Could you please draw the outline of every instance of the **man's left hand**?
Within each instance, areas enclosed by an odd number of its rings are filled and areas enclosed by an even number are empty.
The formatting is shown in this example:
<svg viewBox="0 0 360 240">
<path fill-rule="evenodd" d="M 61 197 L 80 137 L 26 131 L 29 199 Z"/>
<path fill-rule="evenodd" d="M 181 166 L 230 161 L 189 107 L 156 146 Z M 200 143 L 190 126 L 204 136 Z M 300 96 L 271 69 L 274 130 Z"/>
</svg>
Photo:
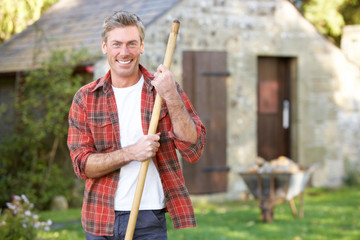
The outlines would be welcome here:
<svg viewBox="0 0 360 240">
<path fill-rule="evenodd" d="M 154 80 L 150 81 L 155 88 L 160 97 L 166 101 L 166 102 L 171 101 L 175 94 L 177 95 L 178 93 L 176 87 L 175 81 L 172 74 L 169 69 L 165 68 L 167 67 L 161 64 L 157 69 L 157 72 L 153 75 L 155 76 Z"/>
</svg>

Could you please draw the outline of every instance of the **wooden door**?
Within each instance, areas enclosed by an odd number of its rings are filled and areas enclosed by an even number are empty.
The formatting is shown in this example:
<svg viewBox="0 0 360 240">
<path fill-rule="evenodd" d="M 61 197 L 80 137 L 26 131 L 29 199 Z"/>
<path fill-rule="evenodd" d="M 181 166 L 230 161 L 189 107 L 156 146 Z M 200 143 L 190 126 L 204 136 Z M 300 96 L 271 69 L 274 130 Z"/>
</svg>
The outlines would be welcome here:
<svg viewBox="0 0 360 240">
<path fill-rule="evenodd" d="M 221 192 L 227 191 L 227 173 L 229 169 L 226 165 L 226 78 L 228 75 L 226 63 L 227 56 L 226 52 L 183 52 L 183 83 L 184 89 L 194 106 L 207 130 L 207 142 L 202 157 L 198 162 L 191 164 L 183 160 L 183 170 L 185 181 L 190 193 L 195 194 L 201 194 Z"/>
<path fill-rule="evenodd" d="M 270 160 L 278 157 L 282 155 L 291 158 L 290 143 L 291 126 L 290 125 L 291 121 L 290 116 L 291 116 L 290 109 L 291 104 L 290 100 L 291 84 L 291 58 L 273 57 L 258 57 L 258 110 L 257 133 L 257 147 L 258 155 L 266 160 Z"/>
</svg>

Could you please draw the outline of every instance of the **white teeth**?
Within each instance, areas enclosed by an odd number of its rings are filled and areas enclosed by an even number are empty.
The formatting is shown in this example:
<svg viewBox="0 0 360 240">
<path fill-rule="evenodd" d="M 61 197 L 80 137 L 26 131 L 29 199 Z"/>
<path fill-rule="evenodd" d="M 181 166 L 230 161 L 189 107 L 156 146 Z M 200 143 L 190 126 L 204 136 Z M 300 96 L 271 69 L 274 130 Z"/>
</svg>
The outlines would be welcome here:
<svg viewBox="0 0 360 240">
<path fill-rule="evenodd" d="M 117 60 L 119 63 L 123 64 L 127 64 L 131 62 L 131 60 L 127 61 L 123 61 Z"/>
</svg>

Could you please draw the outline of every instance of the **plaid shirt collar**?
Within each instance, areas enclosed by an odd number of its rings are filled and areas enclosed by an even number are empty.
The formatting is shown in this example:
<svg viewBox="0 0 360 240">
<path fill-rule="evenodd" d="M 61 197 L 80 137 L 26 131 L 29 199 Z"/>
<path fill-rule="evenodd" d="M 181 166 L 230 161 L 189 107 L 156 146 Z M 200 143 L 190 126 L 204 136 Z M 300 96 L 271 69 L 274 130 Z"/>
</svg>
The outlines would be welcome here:
<svg viewBox="0 0 360 240">
<path fill-rule="evenodd" d="M 100 80 L 96 86 L 90 91 L 93 92 L 94 92 L 101 88 L 103 88 L 104 93 L 108 92 L 110 89 L 112 85 L 111 78 L 111 70 L 109 70 L 106 75 L 102 78 Z M 141 65 L 139 65 L 139 68 L 140 70 L 144 76 L 144 82 L 146 86 L 146 88 L 152 91 L 154 87 L 150 82 L 154 79 L 154 75 L 152 74 L 145 68 Z"/>
</svg>

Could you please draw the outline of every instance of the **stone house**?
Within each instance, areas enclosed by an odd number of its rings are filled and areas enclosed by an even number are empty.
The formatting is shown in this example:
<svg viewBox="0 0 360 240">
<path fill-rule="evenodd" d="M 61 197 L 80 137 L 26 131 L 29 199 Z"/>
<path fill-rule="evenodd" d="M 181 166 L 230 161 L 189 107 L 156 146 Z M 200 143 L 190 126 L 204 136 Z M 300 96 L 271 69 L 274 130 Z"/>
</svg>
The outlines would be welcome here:
<svg viewBox="0 0 360 240">
<path fill-rule="evenodd" d="M 288 0 L 204 0 L 200 1 L 184 0 L 139 0 L 135 1 L 61 0 L 45 13 L 39 21 L 0 47 L 0 71 L 1 101 L 7 100 L 6 93 L 13 89 L 17 78 L 26 70 L 33 67 L 32 57 L 35 49 L 41 49 L 39 56 L 46 58 L 46 49 L 56 46 L 73 49 L 84 46 L 100 57 L 90 65 L 94 66 L 94 79 L 102 76 L 107 70 L 106 58 L 100 53 L 100 39 L 101 25 L 104 17 L 114 10 L 123 9 L 136 12 L 143 19 L 146 26 L 145 52 L 142 56 L 141 63 L 153 72 L 162 61 L 172 20 L 179 19 L 181 24 L 178 40 L 171 69 L 176 79 L 180 82 L 192 101 L 207 128 L 207 146 L 203 157 L 198 163 L 190 165 L 183 163 L 184 175 L 190 190 L 194 194 L 224 193 L 228 199 L 238 199 L 246 188 L 238 172 L 243 171 L 260 156 L 268 160 L 284 155 L 306 167 L 316 162 L 321 164 L 311 180 L 314 186 L 340 186 L 346 173 L 346 162 L 355 168 L 360 166 L 360 94 L 360 78 L 359 55 L 355 56 L 354 46 L 359 44 L 359 29 L 355 26 L 346 28 L 343 50 L 338 48 L 318 32 L 313 25 L 306 20 Z"/>
</svg>

